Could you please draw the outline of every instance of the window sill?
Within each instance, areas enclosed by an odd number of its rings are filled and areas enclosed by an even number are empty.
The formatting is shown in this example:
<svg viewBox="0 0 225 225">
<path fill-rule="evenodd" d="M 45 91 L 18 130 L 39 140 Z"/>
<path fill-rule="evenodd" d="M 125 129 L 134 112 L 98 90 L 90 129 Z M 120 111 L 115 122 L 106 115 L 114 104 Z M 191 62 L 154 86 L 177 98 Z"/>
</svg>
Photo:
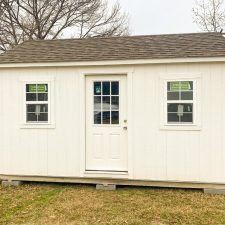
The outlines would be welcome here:
<svg viewBox="0 0 225 225">
<path fill-rule="evenodd" d="M 20 127 L 22 129 L 55 129 L 55 124 L 48 124 L 42 123 L 38 124 L 32 123 L 27 124 L 29 123 L 25 124 L 21 124 Z"/>
<path fill-rule="evenodd" d="M 177 125 L 175 124 L 171 125 L 173 124 L 169 125 L 168 124 L 166 125 L 162 125 L 160 126 L 160 130 L 164 130 L 179 131 L 200 131 L 202 129 L 200 125 L 186 124 L 188 125 Z"/>
</svg>

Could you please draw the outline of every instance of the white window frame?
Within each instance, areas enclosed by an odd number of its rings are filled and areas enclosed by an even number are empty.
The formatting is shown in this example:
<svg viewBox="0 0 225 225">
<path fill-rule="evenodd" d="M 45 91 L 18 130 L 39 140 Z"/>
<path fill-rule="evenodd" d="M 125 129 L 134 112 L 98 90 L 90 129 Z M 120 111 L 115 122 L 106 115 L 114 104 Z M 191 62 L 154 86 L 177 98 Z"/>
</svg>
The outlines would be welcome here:
<svg viewBox="0 0 225 225">
<path fill-rule="evenodd" d="M 21 101 L 23 106 L 22 109 L 22 122 L 20 128 L 26 128 L 30 129 L 35 128 L 33 129 L 42 128 L 40 129 L 47 128 L 55 128 L 55 124 L 54 107 L 54 77 L 53 79 L 52 77 L 47 79 L 45 78 L 31 79 L 33 78 L 26 79 L 26 78 L 21 80 L 22 82 L 22 101 Z M 31 103 L 38 104 L 48 104 L 48 121 L 46 122 L 28 122 L 27 119 L 27 104 L 30 104 L 28 103 L 33 104 Z M 48 84 L 48 103 L 45 102 L 47 101 L 26 101 L 26 85 L 29 84 Z"/>
<path fill-rule="evenodd" d="M 49 94 L 51 90 L 50 83 L 48 82 L 28 82 L 30 83 L 26 83 L 24 89 L 25 87 L 25 91 L 27 95 L 26 89 L 26 85 L 33 84 L 37 85 L 40 84 L 47 84 L 48 86 L 48 100 L 46 101 L 28 101 L 27 102 L 26 97 L 25 95 L 25 100 L 26 116 L 26 124 L 49 124 L 51 120 L 50 115 L 51 117 L 51 109 L 50 104 L 49 104 L 51 100 Z M 48 121 L 40 121 L 42 122 L 36 121 L 27 121 L 27 105 L 38 105 L 41 104 L 39 105 L 46 104 L 48 105 Z"/>
<path fill-rule="evenodd" d="M 161 101 L 160 108 L 160 129 L 163 130 L 201 130 L 201 124 L 200 120 L 201 112 L 201 101 L 200 103 L 201 96 L 200 98 L 201 90 L 201 75 L 199 74 L 164 74 L 166 75 L 161 75 L 160 80 L 160 103 Z M 168 111 L 167 104 L 170 103 L 192 103 L 193 105 L 193 122 L 191 123 L 178 123 L 174 122 L 174 123 L 168 122 Z M 167 83 L 170 82 L 178 82 L 181 81 L 192 81 L 193 83 L 193 100 L 168 100 L 167 97 Z"/>
<path fill-rule="evenodd" d="M 176 125 L 178 126 L 183 125 L 188 126 L 197 124 L 196 123 L 195 113 L 196 99 L 196 81 L 191 79 L 187 79 L 185 80 L 168 80 L 165 82 L 166 88 L 166 93 L 165 99 L 166 99 L 165 103 L 166 115 L 165 124 L 168 125 Z M 168 95 L 168 82 L 181 82 L 184 81 L 193 82 L 193 99 L 191 100 L 168 100 L 167 93 Z M 172 103 L 179 104 L 191 104 L 193 105 L 192 110 L 192 122 L 168 122 L 168 104 L 171 104 L 169 103 L 174 104 Z"/>
</svg>

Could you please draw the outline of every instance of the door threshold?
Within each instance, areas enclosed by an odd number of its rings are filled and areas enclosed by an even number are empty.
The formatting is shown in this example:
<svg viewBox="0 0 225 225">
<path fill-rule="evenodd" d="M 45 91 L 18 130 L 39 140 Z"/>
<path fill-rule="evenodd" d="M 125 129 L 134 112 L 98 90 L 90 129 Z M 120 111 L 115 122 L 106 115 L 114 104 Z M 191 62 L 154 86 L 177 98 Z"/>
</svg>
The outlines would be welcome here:
<svg viewBox="0 0 225 225">
<path fill-rule="evenodd" d="M 128 175 L 128 171 L 109 171 L 103 170 L 105 171 L 101 170 L 87 170 L 86 169 L 85 174 L 107 174 L 122 175 Z"/>
</svg>

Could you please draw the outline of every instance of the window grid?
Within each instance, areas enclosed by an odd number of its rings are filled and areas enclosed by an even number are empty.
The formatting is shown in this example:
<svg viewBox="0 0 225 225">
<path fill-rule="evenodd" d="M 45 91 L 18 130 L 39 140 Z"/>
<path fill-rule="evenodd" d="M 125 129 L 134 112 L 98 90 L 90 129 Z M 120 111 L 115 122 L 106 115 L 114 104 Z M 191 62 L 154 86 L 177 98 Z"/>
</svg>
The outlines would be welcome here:
<svg viewBox="0 0 225 225">
<path fill-rule="evenodd" d="M 120 108 L 119 89 L 119 81 L 95 81 L 93 85 L 94 89 L 93 100 L 94 104 L 94 124 L 103 125 L 114 125 L 119 124 L 119 114 Z M 105 85 L 107 84 L 109 85 L 109 89 L 107 94 L 103 93 L 105 92 L 103 86 Z M 100 93 L 96 94 L 96 84 L 100 84 Z M 100 98 L 100 108 L 98 105 L 96 108 L 96 104 L 95 100 L 96 98 Z M 116 91 L 112 88 L 113 84 L 117 86 L 117 88 L 118 94 L 112 93 Z M 113 107 L 113 99 L 117 99 L 118 103 L 116 104 L 118 105 Z M 96 116 L 97 112 L 99 114 L 100 112 L 100 121 L 96 121 Z M 118 119 L 113 120 L 114 116 Z M 103 118 L 105 114 L 106 118 Z M 108 100 L 105 99 L 109 98 L 108 99 Z"/>
<path fill-rule="evenodd" d="M 194 84 L 193 80 L 189 80 L 187 81 L 168 81 L 166 82 L 167 86 L 167 94 L 166 98 L 167 98 L 166 104 L 167 112 L 167 123 L 170 124 L 193 124 L 194 118 Z M 170 100 L 169 97 L 168 93 L 178 93 L 178 99 L 174 99 Z M 171 83 L 179 83 L 179 89 L 177 90 L 170 90 L 171 88 Z M 180 87 L 182 87 L 182 83 L 189 83 L 190 87 L 191 86 L 190 90 L 185 90 Z M 176 113 L 179 119 L 178 121 L 170 121 L 170 116 L 174 115 Z M 182 93 L 191 93 L 188 100 L 187 99 L 183 100 L 182 97 Z M 173 105 L 173 109 L 175 108 L 174 106 L 177 106 L 177 109 L 173 111 L 169 110 L 170 107 L 171 109 Z M 183 117 L 186 116 L 186 118 L 186 119 L 190 121 L 182 121 L 182 117 Z M 185 110 L 185 109 L 188 111 L 187 113 Z M 189 119 L 187 116 L 190 116 Z"/>
<path fill-rule="evenodd" d="M 49 84 L 45 83 L 27 83 L 25 87 L 26 89 L 26 97 L 25 95 L 26 101 L 26 122 L 29 123 L 48 123 L 49 119 Z M 39 98 L 40 96 L 42 96 L 40 101 Z M 43 89 L 45 86 L 45 90 L 40 90 Z"/>
</svg>

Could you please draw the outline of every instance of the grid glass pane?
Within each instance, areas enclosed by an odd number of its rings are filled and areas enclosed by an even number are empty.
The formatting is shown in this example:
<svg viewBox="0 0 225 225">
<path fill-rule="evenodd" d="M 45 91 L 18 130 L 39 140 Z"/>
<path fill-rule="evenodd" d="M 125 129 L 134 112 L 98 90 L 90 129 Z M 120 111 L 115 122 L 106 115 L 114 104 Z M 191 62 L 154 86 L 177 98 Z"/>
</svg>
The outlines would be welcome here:
<svg viewBox="0 0 225 225">
<path fill-rule="evenodd" d="M 38 120 L 38 116 L 34 113 L 27 113 L 27 122 L 37 122 Z"/>
<path fill-rule="evenodd" d="M 101 114 L 103 114 L 102 119 L 102 123 L 105 124 L 110 124 L 110 111 L 105 111 Z"/>
<path fill-rule="evenodd" d="M 40 113 L 40 115 L 38 117 L 38 121 L 43 122 L 47 122 L 48 120 L 48 113 Z"/>
<path fill-rule="evenodd" d="M 181 112 L 181 113 L 184 112 L 189 112 L 189 113 L 193 111 L 193 105 L 191 102 L 190 104 L 186 103 L 169 103 L 167 104 L 168 108 L 168 112 L 172 112 L 176 113 Z"/>
<path fill-rule="evenodd" d="M 111 95 L 119 95 L 119 82 L 118 81 L 115 81 L 111 82 Z"/>
<path fill-rule="evenodd" d="M 37 95 L 38 97 L 38 101 L 48 101 L 48 93 L 39 93 Z"/>
<path fill-rule="evenodd" d="M 40 122 L 44 122 L 48 121 L 48 104 L 27 104 L 27 122 L 35 122 L 33 121 Z"/>
<path fill-rule="evenodd" d="M 100 111 L 101 109 L 101 96 L 94 96 L 94 110 L 96 111 Z"/>
<path fill-rule="evenodd" d="M 167 99 L 170 100 L 179 100 L 179 92 L 167 92 Z"/>
<path fill-rule="evenodd" d="M 101 91 L 102 93 L 101 88 L 102 90 L 101 86 L 101 82 L 94 82 L 94 95 L 101 95 Z"/>
<path fill-rule="evenodd" d="M 119 110 L 119 96 L 112 96 L 111 99 L 111 109 L 114 110 Z"/>
<path fill-rule="evenodd" d="M 168 117 L 168 123 L 172 123 L 175 122 L 180 123 L 178 122 L 188 123 L 192 123 L 193 121 L 193 104 L 172 103 L 168 103 L 170 104 L 167 104 L 167 108 L 168 114 L 167 119 Z"/>
<path fill-rule="evenodd" d="M 167 100 L 193 100 L 193 81 L 175 81 L 173 82 L 167 82 Z"/>
<path fill-rule="evenodd" d="M 94 106 L 93 110 L 94 114 L 94 124 L 119 124 L 119 82 L 117 81 L 105 81 L 99 82 L 101 81 L 97 81 L 93 83 L 94 92 L 93 90 L 94 96 L 93 98 L 94 102 Z"/>
<path fill-rule="evenodd" d="M 110 82 L 102 82 L 103 88 L 103 95 L 110 95 Z"/>
<path fill-rule="evenodd" d="M 99 111 L 95 111 L 94 114 L 94 124 L 101 124 L 101 112 Z"/>
<path fill-rule="evenodd" d="M 103 97 L 102 109 L 103 111 L 107 110 L 110 110 L 110 97 L 108 96 L 103 96 L 102 99 Z"/>
<path fill-rule="evenodd" d="M 119 124 L 119 112 L 117 111 L 113 111 L 111 112 L 112 114 L 111 119 L 112 121 L 111 120 L 112 124 Z"/>
<path fill-rule="evenodd" d="M 27 93 L 26 96 L 26 101 L 37 101 L 37 94 L 35 93 Z"/>
<path fill-rule="evenodd" d="M 189 91 L 187 92 L 181 92 L 181 100 L 193 100 L 193 91 Z"/>
<path fill-rule="evenodd" d="M 181 122 L 190 123 L 194 122 L 193 121 L 193 114 L 191 113 L 184 113 L 184 114 L 181 118 Z"/>
</svg>

